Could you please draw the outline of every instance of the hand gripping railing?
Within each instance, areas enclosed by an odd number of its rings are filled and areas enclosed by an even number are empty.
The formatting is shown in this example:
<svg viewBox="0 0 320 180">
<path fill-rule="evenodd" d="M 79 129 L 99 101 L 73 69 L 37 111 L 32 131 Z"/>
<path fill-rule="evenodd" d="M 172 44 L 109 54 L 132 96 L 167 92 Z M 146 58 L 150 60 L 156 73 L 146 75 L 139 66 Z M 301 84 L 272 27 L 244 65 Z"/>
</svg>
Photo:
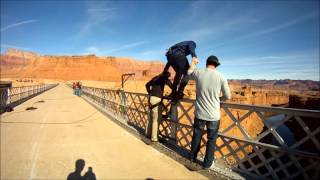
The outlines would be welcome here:
<svg viewBox="0 0 320 180">
<path fill-rule="evenodd" d="M 227 103 L 221 103 L 221 123 L 219 131 L 219 135 L 216 143 L 215 160 L 218 164 L 252 179 L 319 179 L 320 165 L 320 111 L 257 106 Z M 95 103 L 111 112 L 113 116 L 120 120 L 124 120 L 128 124 L 143 132 L 149 119 L 148 95 L 146 94 L 128 92 L 89 87 L 82 88 L 84 94 Z M 186 152 L 190 150 L 193 129 L 194 109 L 194 100 L 184 99 L 170 109 L 172 114 L 170 119 L 162 119 L 159 126 L 159 136 L 166 139 L 177 147 L 182 152 Z M 170 105 L 167 100 L 163 100 L 162 105 L 163 112 L 168 112 Z M 202 139 L 201 154 L 199 158 L 202 158 L 205 151 L 206 134 Z"/>
<path fill-rule="evenodd" d="M 3 113 L 8 107 L 12 107 L 11 108 L 20 104 L 27 100 L 44 92 L 58 85 L 59 84 L 39 84 L 41 85 L 26 86 L 7 88 L 0 88 L 0 98 L 1 108 L 0 112 Z"/>
</svg>

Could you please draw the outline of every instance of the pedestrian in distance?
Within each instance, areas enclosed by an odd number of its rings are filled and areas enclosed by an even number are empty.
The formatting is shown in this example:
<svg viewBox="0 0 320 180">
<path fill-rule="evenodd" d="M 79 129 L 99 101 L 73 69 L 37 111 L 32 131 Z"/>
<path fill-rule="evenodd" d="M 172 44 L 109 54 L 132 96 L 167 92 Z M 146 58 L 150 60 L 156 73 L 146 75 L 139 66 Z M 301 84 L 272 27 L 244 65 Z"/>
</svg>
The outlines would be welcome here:
<svg viewBox="0 0 320 180">
<path fill-rule="evenodd" d="M 224 101 L 230 99 L 231 95 L 227 80 L 224 77 L 222 73 L 218 72 L 216 68 L 221 64 L 216 56 L 208 56 L 205 69 L 195 69 L 196 65 L 198 62 L 196 59 L 192 60 L 191 66 L 187 72 L 191 79 L 195 80 L 196 84 L 196 94 L 195 115 L 193 127 L 194 127 L 194 131 L 191 144 L 191 149 L 189 157 L 191 161 L 195 162 L 197 158 L 197 155 L 200 149 L 200 145 L 205 126 L 207 130 L 207 136 L 206 151 L 203 163 L 201 168 L 207 169 L 211 167 L 214 162 L 213 161 L 216 144 L 217 135 L 220 124 L 220 101 Z M 220 97 L 221 91 L 222 93 L 222 97 Z"/>
<path fill-rule="evenodd" d="M 82 92 L 82 83 L 80 81 L 77 83 L 78 89 L 78 96 L 81 96 Z"/>
<path fill-rule="evenodd" d="M 158 142 L 158 128 L 159 114 L 161 117 L 162 110 L 160 105 L 162 101 L 164 90 L 165 85 L 167 85 L 171 88 L 172 88 L 172 84 L 170 80 L 169 81 L 170 73 L 166 71 L 165 71 L 160 74 L 160 75 L 156 76 L 149 81 L 146 85 L 146 89 L 148 93 L 149 97 L 149 102 L 150 116 L 146 129 L 146 136 L 149 137 L 151 136 L 151 141 L 154 142 Z"/>
<path fill-rule="evenodd" d="M 72 85 L 74 95 L 76 95 L 76 82 L 73 82 Z"/>
<path fill-rule="evenodd" d="M 192 56 L 192 60 L 197 60 L 197 56 L 195 51 L 196 45 L 197 44 L 193 41 L 185 41 L 178 43 L 170 47 L 166 54 L 167 59 L 167 63 L 164 69 L 164 71 L 168 71 L 169 67 L 171 66 L 174 70 L 176 74 L 175 75 L 172 88 L 172 92 L 169 96 L 173 99 L 173 103 L 180 99 L 182 99 L 184 95 L 183 93 L 184 89 L 188 82 L 188 78 L 186 77 L 188 68 L 189 68 L 189 63 L 187 58 L 188 54 Z"/>
</svg>

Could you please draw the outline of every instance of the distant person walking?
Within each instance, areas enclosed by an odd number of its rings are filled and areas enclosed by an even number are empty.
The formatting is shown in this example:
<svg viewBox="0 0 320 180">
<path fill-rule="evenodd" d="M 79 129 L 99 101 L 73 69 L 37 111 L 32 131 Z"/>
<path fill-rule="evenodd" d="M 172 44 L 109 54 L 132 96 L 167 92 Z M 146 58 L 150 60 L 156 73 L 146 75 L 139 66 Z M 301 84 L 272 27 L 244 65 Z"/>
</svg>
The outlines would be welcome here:
<svg viewBox="0 0 320 180">
<path fill-rule="evenodd" d="M 170 73 L 166 71 L 164 71 L 164 72 L 157 76 L 151 79 L 146 85 L 146 89 L 150 97 L 149 102 L 150 113 L 150 117 L 146 128 L 146 133 L 147 137 L 151 137 L 151 141 L 153 142 L 157 142 L 158 140 L 158 119 L 161 114 L 160 104 L 162 100 L 164 89 L 165 84 L 166 84 L 171 88 L 172 88 L 172 84 L 170 80 L 168 78 L 170 77 Z M 151 129 L 151 134 L 150 132 Z"/>
<path fill-rule="evenodd" d="M 188 71 L 188 75 L 196 81 L 196 103 L 195 107 L 194 132 L 192 139 L 190 156 L 190 160 L 194 162 L 197 158 L 197 155 L 200 149 L 201 138 L 204 132 L 205 125 L 207 129 L 207 137 L 206 152 L 204 160 L 202 167 L 205 169 L 210 168 L 213 163 L 214 151 L 215 151 L 216 141 L 218 131 L 220 124 L 220 100 L 224 101 L 231 98 L 230 90 L 227 81 L 221 73 L 215 69 L 221 64 L 216 56 L 208 56 L 206 64 L 206 69 L 196 69 L 195 67 L 198 62 L 196 59 L 193 59 L 190 67 Z M 221 97 L 219 96 L 222 91 L 223 96 Z"/>
<path fill-rule="evenodd" d="M 77 96 L 81 96 L 82 92 L 82 86 L 81 82 L 78 81 L 76 84 L 76 94 Z"/>
<path fill-rule="evenodd" d="M 188 82 L 188 79 L 184 77 L 186 77 L 188 68 L 189 68 L 189 64 L 188 60 L 186 56 L 190 55 L 192 56 L 192 60 L 197 60 L 197 56 L 195 51 L 196 45 L 197 44 L 193 41 L 185 41 L 178 43 L 170 47 L 166 54 L 167 59 L 167 63 L 164 69 L 164 71 L 168 71 L 169 67 L 172 66 L 172 67 L 176 73 L 174 79 L 172 88 L 172 92 L 170 96 L 175 100 L 177 100 L 182 99 L 184 94 L 183 93 L 184 89 Z"/>
<path fill-rule="evenodd" d="M 74 95 L 76 95 L 76 82 L 73 82 L 72 85 Z"/>
</svg>

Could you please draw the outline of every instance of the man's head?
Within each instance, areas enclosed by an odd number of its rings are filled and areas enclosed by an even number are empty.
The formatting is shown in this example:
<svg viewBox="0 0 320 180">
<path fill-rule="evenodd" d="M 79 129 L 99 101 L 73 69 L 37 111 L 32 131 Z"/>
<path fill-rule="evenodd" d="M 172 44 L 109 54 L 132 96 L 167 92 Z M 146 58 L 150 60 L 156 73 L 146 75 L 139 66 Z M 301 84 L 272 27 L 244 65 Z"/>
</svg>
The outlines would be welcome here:
<svg viewBox="0 0 320 180">
<path fill-rule="evenodd" d="M 80 173 L 83 169 L 85 165 L 85 161 L 82 159 L 78 159 L 75 164 L 76 167 L 76 171 L 80 171 Z"/>
<path fill-rule="evenodd" d="M 207 67 L 210 66 L 218 67 L 220 64 L 220 63 L 217 57 L 213 55 L 212 55 L 208 57 L 207 60 L 206 65 Z"/>
<path fill-rule="evenodd" d="M 169 74 L 171 73 L 167 71 L 163 71 L 161 74 L 161 76 L 166 77 L 164 78 L 169 78 L 171 74 Z"/>
</svg>

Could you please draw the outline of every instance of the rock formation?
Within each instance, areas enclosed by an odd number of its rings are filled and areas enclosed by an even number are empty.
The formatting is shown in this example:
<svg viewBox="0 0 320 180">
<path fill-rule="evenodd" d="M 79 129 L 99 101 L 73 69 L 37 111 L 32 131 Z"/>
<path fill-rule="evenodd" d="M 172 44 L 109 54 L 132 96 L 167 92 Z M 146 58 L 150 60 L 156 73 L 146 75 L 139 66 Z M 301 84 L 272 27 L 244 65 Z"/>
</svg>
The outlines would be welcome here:
<svg viewBox="0 0 320 180">
<path fill-rule="evenodd" d="M 1 73 L 1 78 L 40 78 L 66 80 L 88 80 L 111 81 L 119 81 L 122 73 L 135 73 L 137 79 L 142 78 L 145 76 L 152 76 L 161 72 L 164 66 L 161 62 L 155 61 L 140 61 L 128 58 L 122 58 L 107 56 L 109 57 L 98 57 L 94 55 L 74 56 L 58 56 L 40 55 L 35 53 L 22 51 L 14 49 L 9 49 L 6 53 L 1 55 L 0 59 Z"/>
</svg>

